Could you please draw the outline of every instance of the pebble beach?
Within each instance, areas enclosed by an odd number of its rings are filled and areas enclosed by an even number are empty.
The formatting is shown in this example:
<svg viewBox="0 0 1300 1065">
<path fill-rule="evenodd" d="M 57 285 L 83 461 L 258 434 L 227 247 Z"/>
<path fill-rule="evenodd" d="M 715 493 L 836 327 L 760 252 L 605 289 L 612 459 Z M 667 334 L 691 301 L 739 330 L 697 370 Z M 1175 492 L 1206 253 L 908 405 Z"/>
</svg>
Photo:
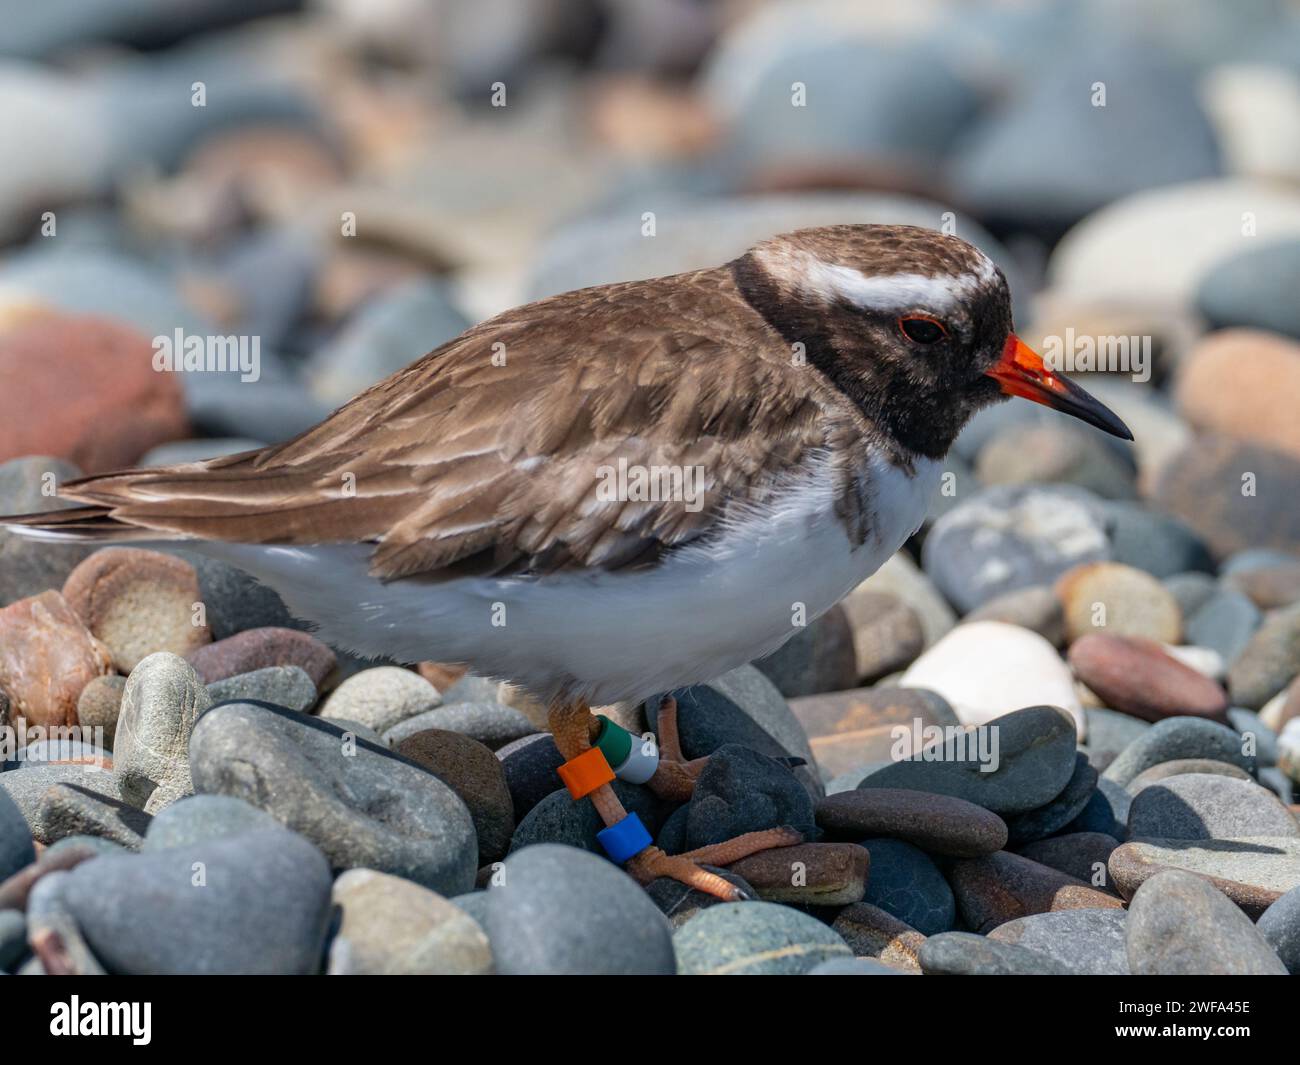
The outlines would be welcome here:
<svg viewBox="0 0 1300 1065">
<path fill-rule="evenodd" d="M 270 589 L 232 565 L 185 546 L 46 544 L 0 529 L 0 973 L 20 975 L 1300 975 L 1300 40 L 1295 4 L 929 3 L 445 3 L 77 3 L 58 16 L 37 5 L 12 14 L 0 53 L 0 236 L 0 514 L 58 510 L 60 485 L 83 474 L 196 460 L 287 441 L 366 388 L 500 310 L 571 289 L 724 263 L 761 238 L 807 226 L 874 221 L 941 228 L 981 247 L 1008 276 L 1021 338 L 1124 418 L 1132 444 L 1018 399 L 980 411 L 956 440 L 925 523 L 883 567 L 775 652 L 706 683 L 592 709 L 652 743 L 665 698 L 675 699 L 683 755 L 708 762 L 686 802 L 619 780 L 613 790 L 668 855 L 787 825 L 804 840 L 714 869 L 749 897 L 726 903 L 664 877 L 642 887 L 599 846 L 600 815 L 564 789 L 546 707 L 520 685 L 441 660 L 360 659 L 324 641 Z"/>
</svg>

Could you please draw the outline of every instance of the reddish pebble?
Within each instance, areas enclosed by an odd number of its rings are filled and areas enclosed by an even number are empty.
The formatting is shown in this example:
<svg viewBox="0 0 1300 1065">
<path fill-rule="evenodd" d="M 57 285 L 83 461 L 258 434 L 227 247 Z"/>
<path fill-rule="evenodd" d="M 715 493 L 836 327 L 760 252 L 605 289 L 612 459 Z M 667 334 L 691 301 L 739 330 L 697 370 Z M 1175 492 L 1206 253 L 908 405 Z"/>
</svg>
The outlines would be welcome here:
<svg viewBox="0 0 1300 1065">
<path fill-rule="evenodd" d="M 308 634 L 297 630 L 277 627 L 265 627 L 248 630 L 199 648 L 187 655 L 187 660 L 205 684 L 270 666 L 295 665 L 303 669 L 319 689 L 336 664 L 335 654 L 326 644 Z"/>
<path fill-rule="evenodd" d="M 1227 695 L 1221 686 L 1167 654 L 1159 643 L 1141 638 L 1091 633 L 1075 641 L 1069 649 L 1068 660 L 1076 675 L 1109 708 L 1151 721 L 1158 721 L 1170 716 L 1197 716 L 1223 721 L 1228 705 Z"/>
<path fill-rule="evenodd" d="M 157 372 L 153 366 L 153 349 L 148 336 L 113 320 L 91 317 L 45 316 L 0 335 L 0 461 L 33 454 L 66 458 L 90 473 L 131 464 L 154 445 L 190 435 L 181 384 L 176 374 Z"/>
<path fill-rule="evenodd" d="M 92 678 L 112 672 L 110 654 L 88 631 L 58 592 L 49 591 L 18 601 L 0 610 L 0 684 L 11 700 L 10 715 L 25 717 L 28 726 L 70 726 L 78 724 L 77 703 L 81 691 Z"/>
</svg>

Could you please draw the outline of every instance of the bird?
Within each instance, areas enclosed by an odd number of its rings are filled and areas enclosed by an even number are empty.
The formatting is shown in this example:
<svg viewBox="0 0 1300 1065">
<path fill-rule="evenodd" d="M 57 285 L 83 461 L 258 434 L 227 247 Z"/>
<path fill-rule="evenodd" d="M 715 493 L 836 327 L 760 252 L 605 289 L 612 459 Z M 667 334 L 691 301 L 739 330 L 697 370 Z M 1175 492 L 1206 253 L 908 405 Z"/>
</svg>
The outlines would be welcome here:
<svg viewBox="0 0 1300 1065">
<path fill-rule="evenodd" d="M 742 898 L 742 890 L 706 868 L 803 840 L 792 827 L 768 829 L 675 856 L 660 849 L 611 787 L 616 778 L 643 783 L 661 797 L 688 800 L 708 758 L 684 758 L 671 696 L 659 708 L 657 737 L 633 737 L 591 708 L 683 689 L 771 653 L 878 569 L 921 526 L 953 441 L 975 412 L 1015 395 L 1048 406 L 1125 440 L 1133 436 L 1115 413 L 1052 368 L 1014 333 L 1007 279 L 988 255 L 958 237 L 918 226 L 854 224 L 802 229 L 768 238 L 721 266 L 567 292 L 508 310 L 468 330 L 370 388 L 288 442 L 203 461 L 95 474 L 65 483 L 58 492 L 69 509 L 0 519 L 16 533 L 48 540 L 185 546 L 237 566 L 270 587 L 325 640 L 360 656 L 467 663 L 478 674 L 511 680 L 544 702 L 564 764 L 559 774 L 575 799 L 590 798 L 606 826 L 600 842 L 642 884 L 664 875 L 723 899 Z"/>
</svg>

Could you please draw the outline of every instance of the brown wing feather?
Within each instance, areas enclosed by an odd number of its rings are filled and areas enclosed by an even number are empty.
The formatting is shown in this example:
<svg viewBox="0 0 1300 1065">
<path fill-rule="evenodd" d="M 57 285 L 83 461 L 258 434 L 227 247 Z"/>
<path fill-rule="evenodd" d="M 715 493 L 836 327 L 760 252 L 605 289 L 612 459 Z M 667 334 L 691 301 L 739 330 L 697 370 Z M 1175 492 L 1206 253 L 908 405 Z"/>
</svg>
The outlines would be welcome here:
<svg viewBox="0 0 1300 1065">
<path fill-rule="evenodd" d="M 784 345 L 736 291 L 728 270 L 714 270 L 683 277 L 589 289 L 526 306 L 482 324 L 358 396 L 319 425 L 285 444 L 200 463 L 95 476 L 65 485 L 62 497 L 99 506 L 115 521 L 177 535 L 253 543 L 375 542 L 372 572 L 387 579 L 439 571 L 508 572 L 633 565 L 707 533 L 737 504 L 759 498 L 813 450 L 826 447 L 833 436 L 851 440 L 854 412 L 791 363 Z M 598 468 L 617 465 L 620 458 L 639 466 L 704 467 L 705 503 L 697 512 L 681 500 L 631 502 L 599 499 Z"/>
</svg>

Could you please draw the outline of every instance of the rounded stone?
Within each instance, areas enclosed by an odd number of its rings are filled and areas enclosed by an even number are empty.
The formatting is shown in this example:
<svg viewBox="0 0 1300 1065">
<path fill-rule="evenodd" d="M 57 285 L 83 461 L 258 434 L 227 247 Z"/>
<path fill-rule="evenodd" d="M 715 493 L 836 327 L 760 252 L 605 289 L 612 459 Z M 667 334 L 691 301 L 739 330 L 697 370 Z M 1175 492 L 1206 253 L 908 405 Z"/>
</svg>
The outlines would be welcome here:
<svg viewBox="0 0 1300 1065">
<path fill-rule="evenodd" d="M 1103 778 L 1125 787 L 1143 771 L 1160 763 L 1179 759 L 1200 758 L 1226 762 L 1251 773 L 1255 771 L 1257 759 L 1242 752 L 1242 738 L 1232 729 L 1219 723 L 1192 717 L 1172 717 L 1157 723 L 1117 756 L 1103 774 Z"/>
<path fill-rule="evenodd" d="M 1058 579 L 1055 589 L 1064 606 L 1066 634 L 1069 643 L 1088 633 L 1103 631 L 1113 635 L 1142 637 L 1173 645 L 1180 641 L 1182 626 L 1181 613 L 1173 597 L 1158 580 L 1140 570 L 1116 562 L 1095 562 L 1072 568 Z"/>
<path fill-rule="evenodd" d="M 773 758 L 741 746 L 729 744 L 714 752 L 697 780 L 688 808 L 686 823 L 686 846 L 692 849 L 722 842 L 747 832 L 789 826 L 809 837 L 816 833 L 812 799 L 787 766 Z"/>
<path fill-rule="evenodd" d="M 275 828 L 139 855 L 106 855 L 83 862 L 67 873 L 60 893 L 91 948 L 109 972 L 127 974 L 306 974 L 320 971 L 330 913 L 330 879 L 328 865 L 319 851 L 298 835 Z"/>
<path fill-rule="evenodd" d="M 158 813 L 148 825 L 142 848 L 145 852 L 189 845 L 239 835 L 252 831 L 281 828 L 281 823 L 269 814 L 242 800 L 222 795 L 192 795 L 179 800 Z"/>
<path fill-rule="evenodd" d="M 499 973 L 506 975 L 670 975 L 678 971 L 670 923 L 640 887 L 612 863 L 578 849 L 546 843 L 512 853 L 501 871 L 501 883 L 488 892 L 486 927 Z"/>
<path fill-rule="evenodd" d="M 209 695 L 213 703 L 232 701 L 268 702 L 292 710 L 305 713 L 310 711 L 317 701 L 317 690 L 311 679 L 301 667 L 295 665 L 267 667 L 217 681 L 207 686 Z"/>
<path fill-rule="evenodd" d="M 1015 945 L 1047 955 L 1076 975 L 1129 975 L 1125 937 L 1126 912 L 1121 909 L 1083 908 L 1036 914 L 1012 920 L 993 929 L 988 935 L 991 940 Z"/>
<path fill-rule="evenodd" d="M 127 679 L 115 674 L 92 678 L 82 689 L 77 702 L 77 723 L 83 728 L 103 728 L 103 745 L 107 750 L 113 748 L 123 695 Z"/>
<path fill-rule="evenodd" d="M 1041 808 L 1061 793 L 1076 769 L 1075 720 L 1055 707 L 1039 706 L 1016 711 L 990 721 L 982 738 L 978 729 L 961 733 L 907 760 L 891 763 L 865 777 L 859 788 L 899 788 L 955 796 L 1004 816 Z M 993 761 L 992 736 L 997 738 L 996 769 L 984 771 Z"/>
<path fill-rule="evenodd" d="M 382 734 L 401 722 L 439 706 L 442 698 L 436 688 L 416 672 L 399 667 L 385 666 L 360 671 L 347 679 L 326 699 L 318 715 L 324 720 L 344 719 L 364 724 Z"/>
<path fill-rule="evenodd" d="M 1126 946 L 1130 969 L 1136 975 L 1287 975 L 1287 970 L 1260 930 L 1242 910 L 1206 880 L 1191 873 L 1171 869 L 1151 876 L 1137 889 L 1130 902 L 1126 933 Z"/>
<path fill-rule="evenodd" d="M 920 948 L 919 960 L 922 971 L 927 975 L 1007 975 L 1032 976 L 1069 975 L 1072 970 L 1050 956 L 1027 948 L 967 932 L 948 932 L 927 938 Z"/>
<path fill-rule="evenodd" d="M 873 788 L 848 791 L 821 799 L 815 809 L 817 824 L 836 838 L 860 839 L 867 836 L 886 836 L 902 839 L 930 852 L 960 857 L 973 857 L 1001 850 L 1007 843 L 1007 825 L 1000 817 L 973 803 L 949 796 L 902 789 Z"/>
<path fill-rule="evenodd" d="M 1168 654 L 1160 644 L 1138 637 L 1091 633 L 1078 638 L 1070 647 L 1068 660 L 1076 675 L 1108 707 L 1153 721 L 1177 715 L 1190 715 L 1223 720 L 1228 706 L 1227 695 L 1218 684 Z"/>
<path fill-rule="evenodd" d="M 713 906 L 702 911 L 681 926 L 672 937 L 682 975 L 803 975 L 825 961 L 853 958 L 852 951 L 840 936 L 812 917 L 780 904 L 762 902 L 741 902 Z"/>
<path fill-rule="evenodd" d="M 447 896 L 467 891 L 474 885 L 478 849 L 471 815 L 459 797 L 433 774 L 326 721 L 305 717 L 268 704 L 228 703 L 212 708 L 201 718 L 190 740 L 190 758 L 196 788 L 200 793 L 229 795 L 253 804 L 318 845 L 336 869 L 363 867 L 402 876 Z"/>
<path fill-rule="evenodd" d="M 469 914 L 438 894 L 408 880 L 367 869 L 352 869 L 341 874 L 333 884 L 332 900 L 343 912 L 337 934 L 349 943 L 349 972 L 361 975 L 478 975 L 492 970 L 492 954 L 486 933 Z"/>
<path fill-rule="evenodd" d="M 187 561 L 154 551 L 121 547 L 100 549 L 73 569 L 63 586 L 63 596 L 91 633 L 110 650 L 116 670 L 128 675 L 143 658 L 163 650 L 182 657 L 211 639 L 205 618 L 198 610 L 201 601 L 197 574 Z"/>
<path fill-rule="evenodd" d="M 861 842 L 871 856 L 871 870 L 863 900 L 883 910 L 925 935 L 931 935 L 952 929 L 956 918 L 956 905 L 952 890 L 934 862 L 920 848 L 900 840 L 884 838 L 868 838 Z"/>
<path fill-rule="evenodd" d="M 1271 792 L 1249 780 L 1239 780 L 1227 776 L 1193 773 L 1168 778 L 1148 785 L 1134 796 L 1128 823 L 1129 837 L 1199 840 L 1236 838 L 1248 835 L 1300 836 L 1300 827 L 1291 813 Z"/>
<path fill-rule="evenodd" d="M 509 848 L 515 825 L 513 805 L 503 766 L 490 749 L 470 737 L 442 730 L 426 730 L 407 737 L 393 748 L 395 753 L 409 759 L 435 775 L 456 793 L 469 809 L 476 831 L 480 867 L 504 856 Z"/>
<path fill-rule="evenodd" d="M 245 630 L 191 652 L 186 658 L 206 685 L 231 677 L 271 666 L 298 665 L 306 672 L 318 690 L 336 665 L 336 656 L 329 647 L 309 634 L 288 628 L 265 627 Z"/>
</svg>

